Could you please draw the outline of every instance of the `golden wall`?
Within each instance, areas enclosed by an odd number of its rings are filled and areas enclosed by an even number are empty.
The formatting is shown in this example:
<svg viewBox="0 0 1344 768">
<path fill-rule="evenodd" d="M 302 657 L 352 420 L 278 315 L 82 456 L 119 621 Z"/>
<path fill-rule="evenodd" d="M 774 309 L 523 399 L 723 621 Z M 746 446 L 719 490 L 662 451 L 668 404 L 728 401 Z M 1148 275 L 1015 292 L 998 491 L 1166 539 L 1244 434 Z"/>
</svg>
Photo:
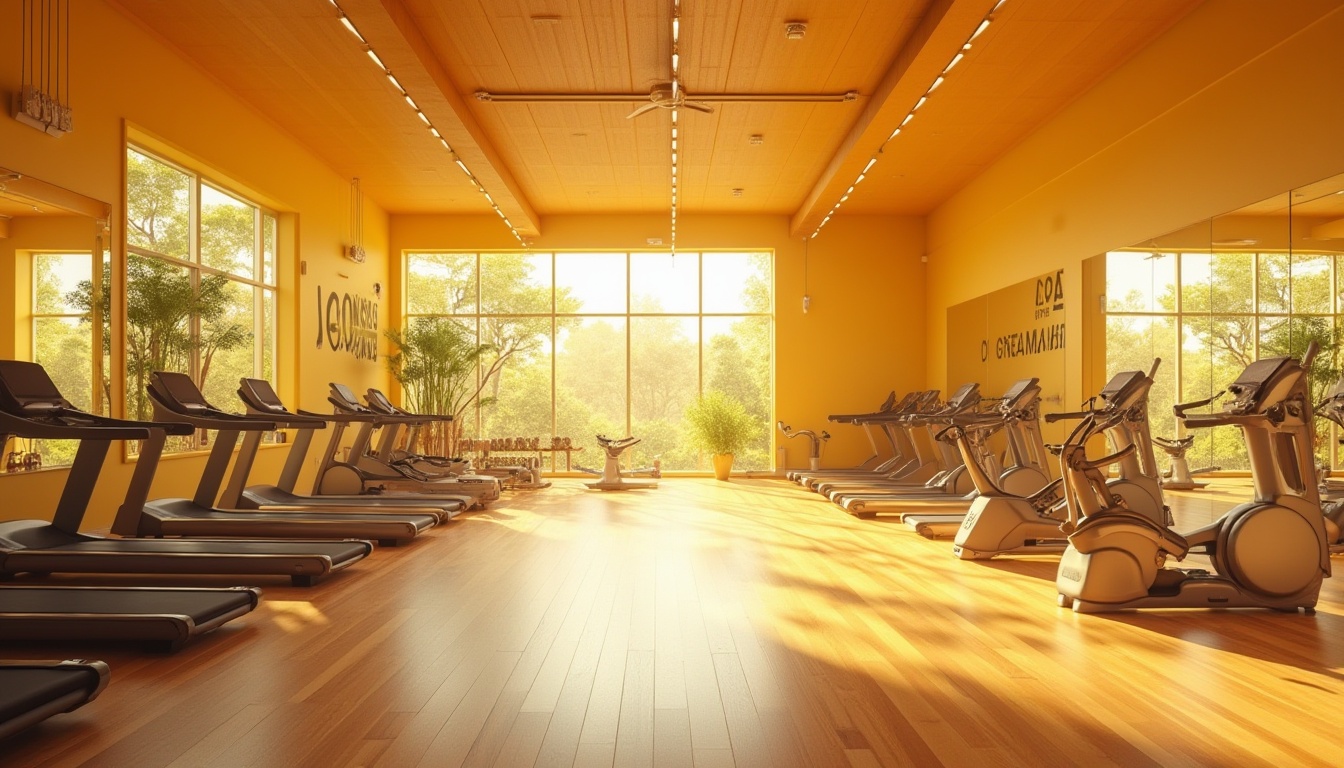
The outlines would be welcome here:
<svg viewBox="0 0 1344 768">
<path fill-rule="evenodd" d="M 1290 3 L 1221 0 L 1201 6 L 1028 138 L 930 215 L 928 222 L 928 367 L 932 384 L 940 384 L 948 365 L 947 308 L 1048 271 L 1063 268 L 1067 296 L 1083 296 L 1084 259 L 1154 237 L 1344 170 L 1344 99 L 1336 98 L 1344 68 L 1344 8 L 1336 1 L 1312 0 Z M 1084 326 L 1100 318 L 1096 301 L 1084 301 L 1066 317 L 1067 338 L 1084 340 Z M 1076 403 L 1104 382 L 1078 374 L 1067 381 L 1066 400 Z M 1067 371 L 1083 372 L 1085 355 L 1095 355 L 1094 341 L 1066 348 Z"/>
<path fill-rule="evenodd" d="M 127 134 L 276 210 L 280 215 L 280 310 L 277 327 L 281 394 L 294 406 L 323 410 L 328 380 L 342 380 L 359 388 L 388 384 L 381 364 L 314 347 L 317 333 L 317 286 L 371 296 L 373 283 L 388 284 L 387 214 L 366 201 L 364 223 L 368 261 L 358 265 L 340 257 L 342 247 L 348 243 L 349 182 L 256 110 L 240 101 L 151 33 L 104 2 L 75 3 L 71 35 L 74 131 L 56 140 L 6 117 L 0 118 L 0 165 L 113 205 L 111 241 L 115 264 L 123 264 L 123 151 Z M 0 477 L 0 494 L 28 500 L 24 505 L 0 505 L 0 519 L 49 516 L 67 472 L 51 470 L 33 474 Z M 87 525 L 107 526 L 133 469 L 115 450 L 105 469 Z M 202 456 L 167 458 L 153 489 L 156 496 L 190 495 L 204 461 Z M 20 264 L 0 241 L 0 296 L 14 296 L 29 289 Z M 287 448 L 265 449 L 256 469 L 258 478 L 274 478 Z M 18 87 L 17 56 L 0 68 L 0 92 L 7 99 Z M 0 51 L 18 51 L 18 25 L 0 24 Z M 0 351 L 15 352 L 16 327 L 4 323 Z M 21 0 L 0 0 L 0 19 L 17 19 Z M 113 374 L 114 387 L 120 388 L 125 377 Z"/>
</svg>

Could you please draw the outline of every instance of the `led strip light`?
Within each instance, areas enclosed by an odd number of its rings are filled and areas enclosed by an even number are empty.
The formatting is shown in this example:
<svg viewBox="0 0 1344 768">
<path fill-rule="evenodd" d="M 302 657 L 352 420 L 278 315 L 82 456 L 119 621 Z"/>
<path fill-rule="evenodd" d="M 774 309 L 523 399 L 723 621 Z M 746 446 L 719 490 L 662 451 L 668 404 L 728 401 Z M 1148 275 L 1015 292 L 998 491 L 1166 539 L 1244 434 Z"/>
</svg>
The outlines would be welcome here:
<svg viewBox="0 0 1344 768">
<path fill-rule="evenodd" d="M 982 34 L 990 25 L 994 15 L 1008 0 L 999 0 L 985 16 L 975 30 L 900 123 L 870 158 L 855 180 L 832 207 L 818 225 L 810 237 L 815 238 L 845 201 L 846 202 L 876 163 L 887 145 L 896 138 L 915 116 L 917 112 L 943 83 L 955 66 L 960 63 L 972 46 L 972 42 Z"/>
<path fill-rule="evenodd" d="M 679 110 L 675 105 L 671 110 L 671 173 L 670 246 L 672 254 L 676 252 L 678 204 Z M 674 105 L 680 92 L 679 75 L 679 52 L 680 0 L 673 0 L 671 22 L 672 43 L 671 48 L 671 80 L 672 98 Z"/>
<path fill-rule="evenodd" d="M 380 69 L 387 79 L 427 128 L 429 132 L 449 154 L 454 163 L 461 169 L 476 190 L 481 193 L 487 202 L 522 246 L 528 247 L 522 236 L 484 186 L 428 118 L 358 30 L 336 0 L 327 0 L 338 12 L 340 22 L 361 44 L 370 60 Z"/>
</svg>

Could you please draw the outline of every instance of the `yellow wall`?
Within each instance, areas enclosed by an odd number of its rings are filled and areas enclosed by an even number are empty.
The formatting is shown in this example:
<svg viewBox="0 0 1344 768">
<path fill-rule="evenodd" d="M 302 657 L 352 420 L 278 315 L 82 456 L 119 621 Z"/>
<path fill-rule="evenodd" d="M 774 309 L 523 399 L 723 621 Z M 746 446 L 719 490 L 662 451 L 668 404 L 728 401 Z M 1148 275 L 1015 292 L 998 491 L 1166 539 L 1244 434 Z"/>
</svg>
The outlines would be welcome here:
<svg viewBox="0 0 1344 768">
<path fill-rule="evenodd" d="M 314 348 L 317 331 L 317 286 L 369 296 L 374 283 L 388 284 L 388 217 L 376 205 L 366 201 L 364 223 L 368 261 L 360 266 L 340 257 L 348 241 L 349 179 L 337 173 L 257 111 L 240 101 L 145 29 L 104 3 L 91 0 L 74 4 L 71 28 L 73 132 L 56 140 L 6 117 L 0 118 L 0 165 L 112 204 L 112 239 L 114 260 L 124 259 L 123 182 L 124 130 L 137 131 L 213 176 L 281 213 L 282 280 L 278 329 L 281 394 L 294 406 L 324 411 L 327 381 L 340 380 L 361 388 L 388 384 L 381 364 Z M 30 505 L 0 505 L 0 519 L 49 515 L 66 471 L 46 471 L 35 475 L 0 477 L 0 494 L 30 500 Z M 113 452 L 86 525 L 106 527 L 132 470 Z M 189 495 L 204 460 L 195 457 L 166 460 L 154 487 L 154 495 Z M 0 62 L 0 92 L 7 103 L 19 84 L 18 56 Z M 265 450 L 256 470 L 258 479 L 273 478 L 287 449 Z M 0 24 L 0 52 L 19 50 L 19 24 Z M 12 258 L 0 259 L 0 291 L 21 290 L 14 280 Z M 19 19 L 21 0 L 0 0 L 0 19 Z M 307 263 L 307 276 L 299 276 L 299 261 Z M 124 378 L 113 376 L 115 388 Z"/>
<path fill-rule="evenodd" d="M 1127 246 L 1344 170 L 1344 99 L 1337 98 L 1344 69 L 1344 9 L 1337 0 L 1266 3 L 1255 0 L 1217 0 L 1204 4 L 1027 139 L 928 217 L 928 369 L 931 383 L 942 383 L 946 362 L 946 310 L 950 306 L 1053 269 L 1064 269 L 1066 296 L 1082 296 L 1083 260 L 1110 249 Z M 1083 382 L 1083 333 L 1084 314 L 1098 315 L 1094 302 L 1067 313 L 1068 399 L 1078 403 L 1097 382 Z"/>
<path fill-rule="evenodd" d="M 870 454 L 867 442 L 855 428 L 827 424 L 827 413 L 873 411 L 891 389 L 903 392 L 922 386 L 924 374 L 923 220 L 912 217 L 857 216 L 837 218 L 807 251 L 807 291 L 812 300 L 810 312 L 803 314 L 804 250 L 802 240 L 788 237 L 788 217 L 761 215 L 745 216 L 684 214 L 680 219 L 678 249 L 770 249 L 775 252 L 776 370 L 776 417 L 796 428 L 831 428 L 835 438 L 827 448 L 825 464 L 835 466 L 856 463 Z M 545 216 L 534 250 L 607 249 L 651 250 L 646 238 L 667 236 L 667 217 L 663 215 Z M 495 216 L 392 215 L 390 253 L 439 249 L 466 250 L 517 249 L 517 243 Z M 809 449 L 798 441 L 784 441 L 790 467 L 805 467 Z M 393 296 L 390 305 L 400 308 L 400 296 Z"/>
</svg>

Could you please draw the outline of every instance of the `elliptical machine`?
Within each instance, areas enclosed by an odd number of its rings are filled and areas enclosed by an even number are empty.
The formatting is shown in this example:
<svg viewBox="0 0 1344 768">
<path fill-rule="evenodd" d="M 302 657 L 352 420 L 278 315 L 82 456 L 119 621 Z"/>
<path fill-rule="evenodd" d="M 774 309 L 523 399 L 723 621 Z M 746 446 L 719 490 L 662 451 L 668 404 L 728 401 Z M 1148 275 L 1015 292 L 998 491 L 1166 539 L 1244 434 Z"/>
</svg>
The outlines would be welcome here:
<svg viewBox="0 0 1344 768">
<path fill-rule="evenodd" d="M 604 469 L 600 472 L 594 469 L 578 466 L 574 467 L 579 471 L 599 476 L 598 482 L 584 483 L 589 489 L 606 490 L 624 490 L 657 488 L 656 479 L 661 477 L 661 468 L 656 461 L 653 467 L 622 471 L 620 467 L 620 456 L 626 450 L 642 441 L 632 436 L 619 439 L 611 439 L 599 434 L 595 438 L 606 455 Z M 655 478 L 655 482 L 638 481 L 632 482 L 625 478 L 642 475 Z"/>
<path fill-rule="evenodd" d="M 1196 482 L 1192 476 L 1220 470 L 1220 467 L 1212 466 L 1191 470 L 1185 455 L 1193 445 L 1195 439 L 1191 436 L 1170 439 L 1153 436 L 1151 441 L 1170 457 L 1170 470 L 1163 475 L 1162 488 L 1176 490 L 1195 490 L 1205 488 L 1208 483 Z"/>
<path fill-rule="evenodd" d="M 1101 469 L 1134 453 L 1133 444 L 1097 461 L 1088 460 L 1083 438 L 1090 415 L 1066 443 L 1061 455 L 1069 517 L 1062 529 L 1069 534 L 1069 544 L 1062 556 L 1056 580 L 1059 605 L 1079 612 L 1168 607 L 1260 607 L 1313 613 L 1322 582 L 1331 572 L 1324 521 L 1314 474 L 1312 410 L 1306 376 L 1318 348 L 1313 341 L 1301 362 L 1289 356 L 1254 361 L 1225 391 L 1232 396 L 1219 414 L 1190 414 L 1222 396 L 1175 406 L 1176 415 L 1190 430 L 1231 424 L 1242 429 L 1252 468 L 1254 499 L 1230 510 L 1213 523 L 1184 536 L 1126 508 L 1109 491 Z M 1162 567 L 1168 556 L 1180 560 L 1192 552 L 1210 555 L 1216 572 Z"/>
<path fill-rule="evenodd" d="M 1163 500 L 1159 476 L 1151 444 L 1148 416 L 1148 397 L 1160 358 L 1146 375 L 1141 370 L 1116 373 L 1090 403 L 1091 407 L 1084 411 L 1046 414 L 1046 422 L 1073 419 L 1085 420 L 1069 439 L 1083 444 L 1094 435 L 1104 433 L 1116 450 L 1123 453 L 1116 477 L 1105 480 L 1109 494 L 1122 500 L 1126 508 L 1164 527 L 1171 524 L 1170 512 Z M 1063 493 L 1058 480 L 1034 494 L 1019 496 L 1006 489 L 980 490 L 981 496 L 972 506 L 955 535 L 954 554 L 961 559 L 986 559 L 1003 554 L 1031 554 L 1062 551 L 1066 543 L 1059 526 L 1067 517 L 1062 505 Z"/>
<path fill-rule="evenodd" d="M 795 431 L 782 421 L 778 421 L 777 426 L 784 435 L 790 439 L 802 436 L 808 438 L 810 442 L 809 471 L 816 471 L 820 469 L 820 456 L 822 444 L 831 438 L 828 432 L 824 430 L 819 434 L 812 430 L 805 430 Z"/>
</svg>

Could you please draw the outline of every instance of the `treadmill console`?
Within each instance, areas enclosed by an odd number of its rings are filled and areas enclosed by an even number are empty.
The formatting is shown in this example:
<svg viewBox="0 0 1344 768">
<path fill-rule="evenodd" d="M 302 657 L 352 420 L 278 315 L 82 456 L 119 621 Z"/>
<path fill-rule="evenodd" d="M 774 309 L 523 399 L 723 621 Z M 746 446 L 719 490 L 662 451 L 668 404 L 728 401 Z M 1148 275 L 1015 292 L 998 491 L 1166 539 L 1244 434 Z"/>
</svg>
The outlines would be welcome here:
<svg viewBox="0 0 1344 768">
<path fill-rule="evenodd" d="M 256 409 L 279 414 L 289 414 L 288 409 L 284 407 L 279 397 L 269 382 L 263 379 L 241 378 L 240 383 L 239 395 L 248 405 Z"/>
<path fill-rule="evenodd" d="M 371 411 L 359 402 L 355 394 L 352 389 L 346 385 L 333 382 L 329 384 L 331 390 L 333 403 L 334 404 L 353 412 L 360 413 L 367 413 Z"/>
<path fill-rule="evenodd" d="M 197 386 L 187 374 L 175 372 L 156 372 L 151 375 L 150 386 L 165 400 L 165 404 L 178 411 L 194 412 L 216 410 L 210 406 Z"/>
<path fill-rule="evenodd" d="M 948 406 L 952 408 L 963 408 L 973 400 L 978 400 L 979 396 L 979 384 L 974 382 L 964 384 L 958 388 L 948 400 Z"/>
<path fill-rule="evenodd" d="M 63 397 L 52 380 L 40 364 L 26 361 L 6 360 L 0 362 L 0 410 L 22 417 L 41 416 L 58 409 L 74 409 L 73 405 Z"/>
<path fill-rule="evenodd" d="M 384 393 L 376 389 L 371 388 L 366 392 L 366 397 L 371 407 L 389 414 L 395 413 L 396 410 Z"/>
</svg>

